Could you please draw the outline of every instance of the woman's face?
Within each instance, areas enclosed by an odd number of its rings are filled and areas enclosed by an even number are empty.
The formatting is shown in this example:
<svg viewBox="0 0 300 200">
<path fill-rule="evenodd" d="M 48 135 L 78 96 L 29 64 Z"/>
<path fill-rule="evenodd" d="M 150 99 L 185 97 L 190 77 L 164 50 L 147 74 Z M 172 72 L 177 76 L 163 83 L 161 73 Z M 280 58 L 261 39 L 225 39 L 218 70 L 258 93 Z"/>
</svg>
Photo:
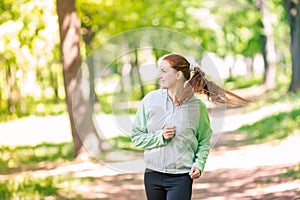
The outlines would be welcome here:
<svg viewBox="0 0 300 200">
<path fill-rule="evenodd" d="M 168 89 L 172 88 L 176 85 L 177 81 L 177 73 L 178 71 L 170 66 L 170 65 L 167 61 L 163 60 L 160 64 L 159 69 L 158 78 L 160 86 L 164 89 Z"/>
</svg>

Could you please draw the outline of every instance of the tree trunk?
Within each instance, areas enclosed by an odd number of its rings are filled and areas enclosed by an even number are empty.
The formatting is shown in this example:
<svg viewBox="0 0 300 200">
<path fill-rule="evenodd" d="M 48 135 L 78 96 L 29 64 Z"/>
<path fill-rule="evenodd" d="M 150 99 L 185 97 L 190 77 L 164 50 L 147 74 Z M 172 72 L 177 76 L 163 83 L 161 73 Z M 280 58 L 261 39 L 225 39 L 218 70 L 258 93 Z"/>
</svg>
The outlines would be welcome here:
<svg viewBox="0 0 300 200">
<path fill-rule="evenodd" d="M 254 0 L 254 2 L 261 12 L 262 14 L 262 23 L 264 28 L 265 38 L 265 43 L 263 43 L 265 50 L 266 51 L 263 51 L 265 63 L 265 70 L 264 85 L 269 89 L 274 89 L 276 86 L 276 65 L 275 67 L 276 59 L 276 55 L 274 41 L 273 35 L 273 31 L 271 19 L 268 7 L 266 3 L 268 3 L 266 1 L 262 0 Z"/>
<path fill-rule="evenodd" d="M 94 106 L 96 101 L 95 86 L 94 79 L 95 81 L 94 64 L 94 60 L 93 56 L 94 55 L 90 56 L 87 60 L 89 75 L 89 94 L 90 102 L 92 110 L 94 110 Z"/>
<path fill-rule="evenodd" d="M 292 80 L 289 89 L 289 91 L 295 92 L 300 90 L 300 3 L 299 1 L 285 0 L 285 6 L 287 14 L 287 17 L 290 25 L 291 39 L 291 44 L 292 64 Z"/>
<path fill-rule="evenodd" d="M 95 90 L 95 86 L 94 79 L 95 81 L 94 63 L 94 58 L 92 53 L 86 60 L 88 65 L 89 74 L 90 98 L 90 102 L 92 106 L 93 111 L 94 110 L 94 106 L 97 101 L 98 103 L 97 95 L 96 97 Z M 90 26 L 84 26 L 83 31 L 83 39 L 87 47 L 87 53 L 89 54 L 91 50 L 91 44 L 95 34 L 92 30 L 92 27 Z M 88 12 L 87 17 L 91 18 L 90 14 Z"/>
<path fill-rule="evenodd" d="M 73 140 L 75 157 L 86 158 L 90 156 L 97 157 L 101 151 L 101 142 L 96 131 L 92 120 L 89 96 L 84 93 L 81 82 L 81 75 L 80 71 L 81 61 L 79 45 L 80 39 L 80 20 L 76 13 L 75 4 L 75 0 L 57 0 L 57 9 L 59 25 L 60 37 L 61 43 L 60 43 L 62 66 L 63 64 L 63 73 L 67 107 L 69 116 Z"/>
<path fill-rule="evenodd" d="M 138 82 L 140 86 L 141 99 L 145 96 L 145 92 L 144 85 L 142 81 L 141 75 L 139 70 L 138 61 L 139 63 L 138 58 L 138 51 L 135 47 L 134 54 L 134 60 L 132 64 L 133 67 L 131 68 L 136 70 Z"/>
<path fill-rule="evenodd" d="M 16 109 L 12 99 L 12 95 L 13 81 L 11 70 L 11 68 L 9 64 L 8 65 L 8 70 L 6 71 L 7 91 L 8 92 L 7 107 L 10 114 L 15 113 L 16 111 Z"/>
<path fill-rule="evenodd" d="M 54 103 L 58 103 L 59 98 L 58 95 L 58 79 L 56 75 L 55 77 L 55 73 L 54 73 L 52 68 L 50 67 L 49 66 L 49 70 L 51 85 L 54 92 L 54 97 L 53 101 Z"/>
<path fill-rule="evenodd" d="M 152 52 L 154 52 L 156 64 L 157 64 L 158 60 L 159 60 L 160 56 L 158 52 L 158 49 L 157 51 L 154 47 L 152 50 Z M 159 89 L 160 88 L 159 81 L 160 80 L 156 79 L 155 84 L 156 84 L 155 89 Z"/>
</svg>

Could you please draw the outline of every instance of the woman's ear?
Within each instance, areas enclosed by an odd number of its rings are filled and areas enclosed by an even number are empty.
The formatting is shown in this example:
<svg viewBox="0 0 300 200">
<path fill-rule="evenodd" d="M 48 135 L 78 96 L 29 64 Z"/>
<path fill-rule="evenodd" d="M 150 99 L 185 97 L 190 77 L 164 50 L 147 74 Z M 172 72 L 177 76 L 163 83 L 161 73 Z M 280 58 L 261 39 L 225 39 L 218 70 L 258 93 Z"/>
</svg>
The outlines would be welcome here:
<svg viewBox="0 0 300 200">
<path fill-rule="evenodd" d="M 179 80 L 183 78 L 183 72 L 182 71 L 178 71 L 176 75 L 176 79 Z"/>
</svg>

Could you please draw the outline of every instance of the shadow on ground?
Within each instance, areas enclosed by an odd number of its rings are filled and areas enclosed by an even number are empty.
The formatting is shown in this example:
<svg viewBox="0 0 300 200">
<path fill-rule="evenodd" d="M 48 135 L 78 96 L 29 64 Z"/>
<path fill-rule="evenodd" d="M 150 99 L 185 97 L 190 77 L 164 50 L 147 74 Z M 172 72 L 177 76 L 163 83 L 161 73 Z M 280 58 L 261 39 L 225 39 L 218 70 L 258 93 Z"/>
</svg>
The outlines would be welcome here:
<svg viewBox="0 0 300 200">
<path fill-rule="evenodd" d="M 300 190 L 294 182 L 283 178 L 278 178 L 278 174 L 283 172 L 290 166 L 282 165 L 283 166 L 265 167 L 259 167 L 255 169 L 222 169 L 210 172 L 206 172 L 201 179 L 195 181 L 193 187 L 193 194 L 192 199 L 204 199 L 208 200 L 213 199 L 220 199 L 229 200 L 233 199 L 254 200 L 267 199 L 265 200 L 274 199 L 285 200 L 300 199 Z M 143 183 L 143 174 L 139 173 L 137 174 L 133 174 L 121 175 L 102 177 L 92 182 L 77 189 L 77 192 L 82 195 L 82 199 L 117 200 L 146 200 Z M 299 181 L 296 181 L 299 185 Z"/>
</svg>

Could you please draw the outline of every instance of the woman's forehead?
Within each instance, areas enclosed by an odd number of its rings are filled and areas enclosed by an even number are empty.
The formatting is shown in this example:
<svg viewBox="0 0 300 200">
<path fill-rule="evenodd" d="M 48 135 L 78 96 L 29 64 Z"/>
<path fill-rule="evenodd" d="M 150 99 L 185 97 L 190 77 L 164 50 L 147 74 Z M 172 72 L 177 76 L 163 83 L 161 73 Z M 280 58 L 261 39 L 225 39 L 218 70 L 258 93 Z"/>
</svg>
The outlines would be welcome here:
<svg viewBox="0 0 300 200">
<path fill-rule="evenodd" d="M 159 63 L 159 68 L 171 68 L 171 66 L 167 61 L 163 60 Z"/>
</svg>

